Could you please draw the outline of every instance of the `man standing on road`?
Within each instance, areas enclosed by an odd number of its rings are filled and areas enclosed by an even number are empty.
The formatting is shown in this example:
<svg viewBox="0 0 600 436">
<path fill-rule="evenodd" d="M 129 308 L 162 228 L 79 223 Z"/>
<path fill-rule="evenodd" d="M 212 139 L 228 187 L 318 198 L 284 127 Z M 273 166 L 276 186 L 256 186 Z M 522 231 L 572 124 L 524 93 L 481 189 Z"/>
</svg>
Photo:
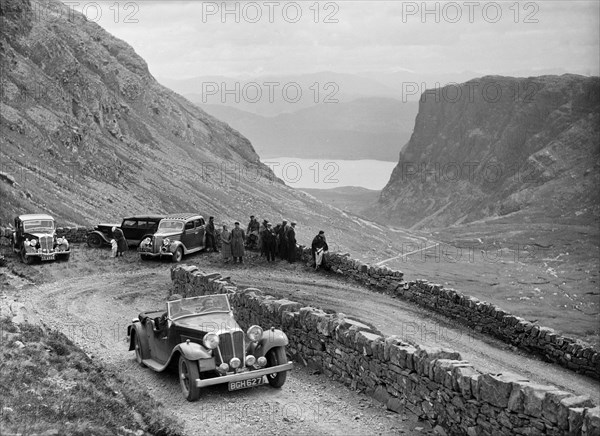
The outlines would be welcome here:
<svg viewBox="0 0 600 436">
<path fill-rule="evenodd" d="M 206 226 L 206 249 L 210 249 L 214 252 L 218 252 L 218 249 L 216 243 L 215 234 L 216 232 L 214 222 L 214 217 L 210 215 L 208 224 Z"/>
<path fill-rule="evenodd" d="M 268 262 L 275 261 L 276 245 L 276 236 L 272 227 L 272 223 L 267 223 L 267 227 L 263 234 L 263 240 L 264 248 L 267 259 Z"/>
<path fill-rule="evenodd" d="M 296 236 L 295 229 L 296 223 L 292 221 L 286 233 L 286 237 L 288 248 L 288 254 L 287 258 L 289 263 L 294 263 L 296 259 Z"/>
<path fill-rule="evenodd" d="M 326 267 L 325 254 L 328 250 L 328 245 L 325 238 L 324 231 L 320 230 L 318 235 L 313 239 L 311 247 L 312 251 L 313 262 L 316 270 L 318 270 L 321 265 L 324 269 Z"/>
<path fill-rule="evenodd" d="M 236 263 L 236 260 L 239 259 L 239 263 L 243 263 L 243 257 L 245 253 L 244 246 L 245 238 L 245 234 L 244 230 L 240 227 L 240 223 L 236 221 L 234 229 L 231 232 L 231 250 L 233 259 L 233 263 Z"/>
<path fill-rule="evenodd" d="M 279 247 L 279 255 L 282 260 L 287 259 L 288 251 L 287 241 L 286 237 L 287 225 L 288 221 L 284 219 L 278 227 L 277 235 Z"/>
</svg>

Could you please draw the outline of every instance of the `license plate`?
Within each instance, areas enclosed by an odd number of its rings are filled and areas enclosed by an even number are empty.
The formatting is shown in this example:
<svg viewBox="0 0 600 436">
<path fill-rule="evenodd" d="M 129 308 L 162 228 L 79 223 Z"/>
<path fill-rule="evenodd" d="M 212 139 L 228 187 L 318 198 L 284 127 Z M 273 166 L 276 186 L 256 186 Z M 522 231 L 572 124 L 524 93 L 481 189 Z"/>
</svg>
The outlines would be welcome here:
<svg viewBox="0 0 600 436">
<path fill-rule="evenodd" d="M 41 256 L 41 260 L 44 261 L 51 260 L 55 260 L 55 255 L 53 254 L 42 254 Z"/>
<path fill-rule="evenodd" d="M 258 386 L 264 384 L 264 377 L 255 378 L 244 380 L 229 382 L 228 387 L 230 391 L 238 390 Z"/>
</svg>

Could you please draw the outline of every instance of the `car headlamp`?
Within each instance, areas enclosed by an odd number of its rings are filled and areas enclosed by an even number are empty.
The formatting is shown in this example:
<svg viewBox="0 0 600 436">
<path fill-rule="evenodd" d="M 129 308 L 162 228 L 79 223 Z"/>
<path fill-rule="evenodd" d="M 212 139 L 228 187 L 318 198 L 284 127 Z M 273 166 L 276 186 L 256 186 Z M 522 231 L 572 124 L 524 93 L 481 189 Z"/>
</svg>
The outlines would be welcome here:
<svg viewBox="0 0 600 436">
<path fill-rule="evenodd" d="M 163 245 L 169 245 L 170 243 L 171 242 L 169 238 L 165 238 L 163 241 Z"/>
<path fill-rule="evenodd" d="M 250 341 L 254 342 L 259 341 L 262 337 L 263 333 L 263 329 L 259 326 L 257 325 L 253 325 L 248 329 L 247 334 L 248 337 Z"/>
<path fill-rule="evenodd" d="M 217 348 L 219 344 L 219 338 L 217 334 L 212 332 L 206 334 L 203 339 L 203 343 L 206 348 L 213 349 Z"/>
<path fill-rule="evenodd" d="M 31 246 L 35 246 L 37 245 L 37 241 L 36 239 L 32 239 L 31 241 L 30 239 L 30 244 Z"/>
<path fill-rule="evenodd" d="M 230 360 L 229 364 L 231 368 L 236 369 L 240 367 L 241 363 L 240 359 L 236 357 L 235 357 Z"/>
<path fill-rule="evenodd" d="M 256 359 L 255 356 L 249 354 L 249 355 L 246 356 L 246 362 L 245 360 L 246 366 L 252 366 L 256 363 Z"/>
</svg>

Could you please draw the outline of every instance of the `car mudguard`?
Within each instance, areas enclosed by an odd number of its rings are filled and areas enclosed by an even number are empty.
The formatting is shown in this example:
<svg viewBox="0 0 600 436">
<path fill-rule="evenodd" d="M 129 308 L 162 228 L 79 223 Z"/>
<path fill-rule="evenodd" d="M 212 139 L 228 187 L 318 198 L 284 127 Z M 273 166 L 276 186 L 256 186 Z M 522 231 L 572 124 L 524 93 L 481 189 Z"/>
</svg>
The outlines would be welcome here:
<svg viewBox="0 0 600 436">
<path fill-rule="evenodd" d="M 132 324 L 127 327 L 127 332 L 129 339 L 129 351 L 133 351 L 135 348 L 135 335 L 139 335 L 140 341 L 142 348 L 142 357 L 145 359 L 150 357 L 149 354 L 150 349 L 148 339 L 144 332 L 144 327 L 137 318 Z"/>
<path fill-rule="evenodd" d="M 107 238 L 105 234 L 98 230 L 94 230 L 87 233 L 86 238 L 86 240 L 88 236 L 92 234 L 96 234 L 100 236 L 103 241 L 107 244 L 110 244 L 110 240 L 108 239 Z"/>
<path fill-rule="evenodd" d="M 263 336 L 260 341 L 258 341 L 254 347 L 249 347 L 249 351 L 252 350 L 252 354 L 256 357 L 265 356 L 268 351 L 272 348 L 282 346 L 286 346 L 290 343 L 288 339 L 284 332 L 278 329 L 270 329 L 264 331 Z"/>
<path fill-rule="evenodd" d="M 173 350 L 171 356 L 178 351 L 182 354 L 189 360 L 193 361 L 203 359 L 212 359 L 213 356 L 199 344 L 190 341 L 186 341 L 177 345 Z"/>
<path fill-rule="evenodd" d="M 169 251 L 174 254 L 178 247 L 181 247 L 184 255 L 187 254 L 187 250 L 188 251 L 185 246 L 181 241 L 177 240 L 173 241 L 172 241 L 169 246 Z"/>
</svg>

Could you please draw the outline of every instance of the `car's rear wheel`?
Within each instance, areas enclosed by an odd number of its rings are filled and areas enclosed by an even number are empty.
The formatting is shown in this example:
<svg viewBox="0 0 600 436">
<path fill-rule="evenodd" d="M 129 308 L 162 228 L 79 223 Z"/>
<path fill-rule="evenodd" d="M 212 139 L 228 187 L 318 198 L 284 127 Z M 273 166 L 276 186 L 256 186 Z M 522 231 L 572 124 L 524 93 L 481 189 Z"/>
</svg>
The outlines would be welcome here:
<svg viewBox="0 0 600 436">
<path fill-rule="evenodd" d="M 26 256 L 25 251 L 23 248 L 21 251 L 21 258 L 22 262 L 29 265 L 33 263 L 34 261 L 34 257 L 32 256 Z"/>
<path fill-rule="evenodd" d="M 267 360 L 267 367 L 277 366 L 286 363 L 287 359 L 284 347 L 277 347 L 268 351 L 266 356 Z M 268 382 L 272 387 L 279 388 L 283 386 L 286 380 L 287 376 L 287 371 L 267 375 Z"/>
<path fill-rule="evenodd" d="M 93 248 L 98 248 L 102 247 L 103 243 L 102 238 L 96 233 L 90 233 L 87 238 L 87 245 Z"/>
<path fill-rule="evenodd" d="M 143 362 L 143 351 L 141 341 L 138 334 L 136 332 L 134 341 L 136 342 L 134 343 L 135 349 L 135 357 L 137 362 L 140 366 L 144 367 L 145 365 Z"/>
<path fill-rule="evenodd" d="M 174 253 L 173 252 L 172 261 L 175 263 L 180 263 L 183 257 L 183 251 L 182 247 L 178 247 Z"/>
<path fill-rule="evenodd" d="M 189 401 L 195 401 L 199 398 L 200 392 L 200 388 L 196 386 L 196 380 L 200 378 L 198 364 L 196 361 L 190 361 L 182 355 L 179 358 L 179 375 L 182 392 L 185 398 Z"/>
</svg>

